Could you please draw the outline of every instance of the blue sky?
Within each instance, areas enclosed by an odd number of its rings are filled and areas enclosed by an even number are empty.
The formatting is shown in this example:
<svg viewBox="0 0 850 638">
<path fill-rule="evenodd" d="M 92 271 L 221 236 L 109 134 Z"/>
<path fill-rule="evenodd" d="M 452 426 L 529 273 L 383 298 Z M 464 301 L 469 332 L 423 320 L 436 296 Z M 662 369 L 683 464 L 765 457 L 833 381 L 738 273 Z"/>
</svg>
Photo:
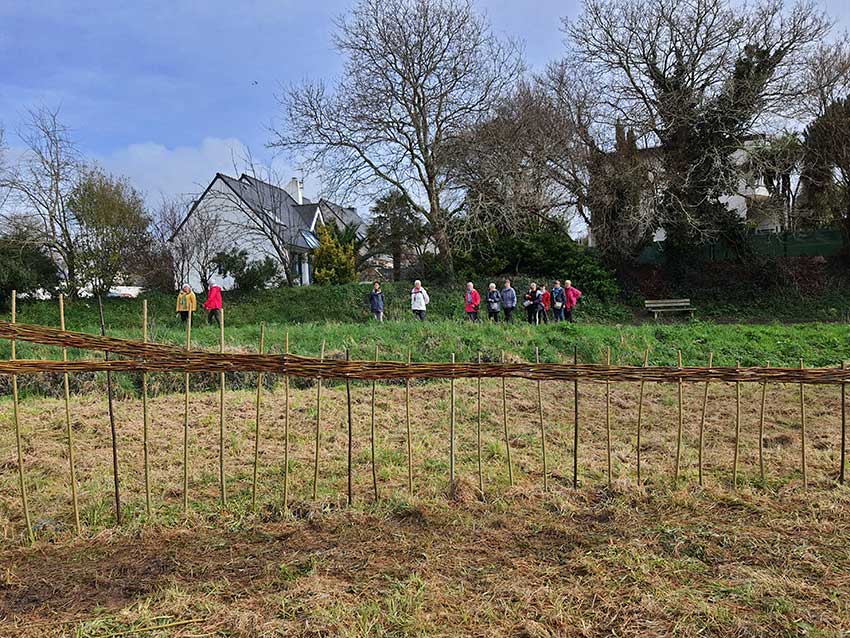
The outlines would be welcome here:
<svg viewBox="0 0 850 638">
<path fill-rule="evenodd" d="M 7 131 L 7 144 L 16 146 L 15 131 L 28 108 L 39 105 L 60 106 L 63 120 L 70 126 L 82 152 L 111 171 L 127 175 L 154 202 L 162 194 L 196 192 L 218 171 L 233 172 L 233 153 L 246 146 L 262 157 L 270 123 L 279 109 L 274 95 L 285 85 L 307 78 L 333 78 L 341 64 L 330 42 L 334 19 L 352 5 L 350 0 L 254 0 L 232 1 L 138 0 L 127 3 L 48 0 L 3 0 L 0 4 L 0 59 L 4 61 L 0 82 L 0 122 Z M 478 6 L 487 13 L 497 33 L 521 40 L 530 67 L 540 68 L 563 51 L 560 18 L 578 13 L 576 0 L 479 0 Z M 824 7 L 847 29 L 850 11 L 838 0 L 825 0 Z M 319 188 L 308 181 L 306 195 Z"/>
</svg>

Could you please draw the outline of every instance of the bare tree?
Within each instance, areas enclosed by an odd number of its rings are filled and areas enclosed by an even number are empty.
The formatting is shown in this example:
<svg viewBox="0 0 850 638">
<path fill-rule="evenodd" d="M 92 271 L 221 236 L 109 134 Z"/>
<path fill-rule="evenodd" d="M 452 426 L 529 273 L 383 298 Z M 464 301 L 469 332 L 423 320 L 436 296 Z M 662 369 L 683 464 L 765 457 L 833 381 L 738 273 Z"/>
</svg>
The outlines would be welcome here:
<svg viewBox="0 0 850 638">
<path fill-rule="evenodd" d="M 180 230 L 181 241 L 185 240 L 189 247 L 189 263 L 198 275 L 204 292 L 209 290 L 211 280 L 216 272 L 215 262 L 218 255 L 232 247 L 232 243 L 229 238 L 221 215 L 215 210 L 209 207 L 197 207 L 184 223 L 184 227 Z"/>
<path fill-rule="evenodd" d="M 440 255 L 451 270 L 450 222 L 463 203 L 454 197 L 448 169 L 453 141 L 461 132 L 490 115 L 493 108 L 517 78 L 522 66 L 514 47 L 497 39 L 486 20 L 474 11 L 470 0 L 360 0 L 351 13 L 337 22 L 336 48 L 346 59 L 343 76 L 332 90 L 320 82 L 291 87 L 280 99 L 285 118 L 282 127 L 274 130 L 271 146 L 301 156 L 308 166 L 324 168 L 332 192 L 359 192 L 371 196 L 389 186 L 398 189 L 428 222 Z"/>
<path fill-rule="evenodd" d="M 300 232 L 304 227 L 304 217 L 307 213 L 294 209 L 297 203 L 287 190 L 280 176 L 271 168 L 255 162 L 250 154 L 245 158 L 241 171 L 235 166 L 242 175 L 237 179 L 223 177 L 228 187 L 211 190 L 207 196 L 211 205 L 220 212 L 222 231 L 239 239 L 241 248 L 251 247 L 251 253 L 268 255 L 277 263 L 289 286 L 295 281 L 293 248 L 299 243 Z"/>
<path fill-rule="evenodd" d="M 67 208 L 67 201 L 81 174 L 82 162 L 78 152 L 71 138 L 69 129 L 60 121 L 58 109 L 37 108 L 28 112 L 28 121 L 18 134 L 25 148 L 19 162 L 4 171 L 0 184 L 8 189 L 14 200 L 7 208 L 13 215 L 28 217 L 32 227 L 38 228 L 40 239 L 59 266 L 66 289 L 70 295 L 76 295 L 79 288 L 77 268 L 76 231 L 74 216 Z"/>
<path fill-rule="evenodd" d="M 830 31 L 831 24 L 813 4 L 802 3 L 786 9 L 781 0 L 765 0 L 743 7 L 726 0 L 585 0 L 583 14 L 574 22 L 565 22 L 565 29 L 581 61 L 589 66 L 601 82 L 601 92 L 614 115 L 649 145 L 660 146 L 656 171 L 665 182 L 661 220 L 670 237 L 682 243 L 722 234 L 738 221 L 718 199 L 736 189 L 741 179 L 733 153 L 746 148 L 751 135 L 795 115 L 800 105 L 800 94 L 811 90 L 805 72 L 811 55 Z"/>
</svg>

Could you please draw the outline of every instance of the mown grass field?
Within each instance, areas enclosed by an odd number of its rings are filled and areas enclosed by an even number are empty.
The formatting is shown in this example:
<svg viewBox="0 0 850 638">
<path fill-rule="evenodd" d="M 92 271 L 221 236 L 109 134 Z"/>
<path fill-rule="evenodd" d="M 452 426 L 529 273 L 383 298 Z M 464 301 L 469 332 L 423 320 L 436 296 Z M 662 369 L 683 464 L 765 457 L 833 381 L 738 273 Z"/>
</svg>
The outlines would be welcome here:
<svg viewBox="0 0 850 638">
<path fill-rule="evenodd" d="M 182 396 L 165 394 L 151 400 L 152 517 L 144 513 L 140 401 L 130 396 L 116 404 L 125 522 L 113 530 L 110 439 L 104 396 L 87 394 L 71 400 L 84 538 L 73 539 L 62 401 L 33 397 L 20 404 L 30 504 L 39 535 L 35 547 L 24 545 L 9 401 L 0 404 L 0 620 L 0 635 L 96 637 L 189 620 L 198 622 L 143 633 L 152 636 L 843 636 L 850 625 L 850 527 L 850 489 L 835 485 L 839 454 L 840 405 L 837 388 L 807 389 L 809 490 L 801 487 L 798 388 L 768 387 L 765 438 L 766 479 L 759 477 L 757 433 L 761 388 L 744 385 L 738 488 L 730 484 L 734 446 L 734 387 L 722 384 L 710 387 L 706 434 L 706 486 L 696 485 L 696 453 L 703 385 L 686 385 L 682 481 L 672 484 L 677 419 L 676 386 L 647 385 L 642 446 L 644 487 L 635 485 L 637 384 L 611 386 L 613 483 L 607 488 L 604 385 L 581 384 L 578 491 L 571 488 L 573 390 L 569 384 L 542 383 L 550 490 L 544 493 L 535 382 L 508 380 L 508 427 L 515 483 L 509 486 L 499 380 L 482 382 L 482 495 L 478 490 L 477 381 L 465 380 L 456 383 L 458 493 L 448 495 L 449 385 L 441 382 L 414 383 L 411 402 L 414 494 L 408 494 L 403 386 L 378 384 L 376 400 L 378 503 L 373 500 L 369 438 L 371 385 L 353 384 L 355 506 L 345 507 L 347 429 L 344 385 L 329 383 L 323 393 L 318 499 L 311 499 L 316 388 L 299 382 L 291 390 L 290 509 L 282 508 L 284 396 L 280 385 L 263 396 L 257 512 L 250 507 L 254 433 L 254 392 L 241 390 L 227 392 L 225 450 L 228 508 L 219 506 L 217 392 L 191 395 L 189 515 L 182 515 Z"/>
</svg>

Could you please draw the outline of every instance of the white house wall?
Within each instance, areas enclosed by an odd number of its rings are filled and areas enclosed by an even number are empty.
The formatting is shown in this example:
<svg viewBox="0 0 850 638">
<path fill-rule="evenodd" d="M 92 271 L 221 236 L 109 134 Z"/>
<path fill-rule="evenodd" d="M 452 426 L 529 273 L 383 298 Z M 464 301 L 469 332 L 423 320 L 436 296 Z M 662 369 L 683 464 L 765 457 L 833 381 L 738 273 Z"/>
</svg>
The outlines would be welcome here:
<svg viewBox="0 0 850 638">
<path fill-rule="evenodd" d="M 218 215 L 223 227 L 222 231 L 225 235 L 225 244 L 228 250 L 246 250 L 249 261 L 261 260 L 268 256 L 279 263 L 276 251 L 268 239 L 260 236 L 258 231 L 251 231 L 246 227 L 247 221 L 244 213 L 240 210 L 235 193 L 220 179 L 216 179 L 192 214 L 209 212 Z M 201 279 L 194 265 L 190 270 L 189 283 L 194 290 L 202 290 Z M 216 275 L 213 280 L 225 290 L 231 289 L 236 285 L 232 277 L 223 277 Z"/>
</svg>

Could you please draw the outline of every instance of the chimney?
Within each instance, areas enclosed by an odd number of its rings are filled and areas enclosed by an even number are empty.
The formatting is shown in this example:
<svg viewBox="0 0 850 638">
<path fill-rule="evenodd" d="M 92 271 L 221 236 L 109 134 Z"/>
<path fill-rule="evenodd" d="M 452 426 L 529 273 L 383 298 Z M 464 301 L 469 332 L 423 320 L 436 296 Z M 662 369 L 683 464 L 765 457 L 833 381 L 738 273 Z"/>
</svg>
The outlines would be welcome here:
<svg viewBox="0 0 850 638">
<path fill-rule="evenodd" d="M 297 177 L 293 177 L 288 184 L 285 189 L 295 200 L 298 205 L 303 205 L 303 194 L 302 190 L 303 186 L 303 182 L 298 179 Z"/>
</svg>

